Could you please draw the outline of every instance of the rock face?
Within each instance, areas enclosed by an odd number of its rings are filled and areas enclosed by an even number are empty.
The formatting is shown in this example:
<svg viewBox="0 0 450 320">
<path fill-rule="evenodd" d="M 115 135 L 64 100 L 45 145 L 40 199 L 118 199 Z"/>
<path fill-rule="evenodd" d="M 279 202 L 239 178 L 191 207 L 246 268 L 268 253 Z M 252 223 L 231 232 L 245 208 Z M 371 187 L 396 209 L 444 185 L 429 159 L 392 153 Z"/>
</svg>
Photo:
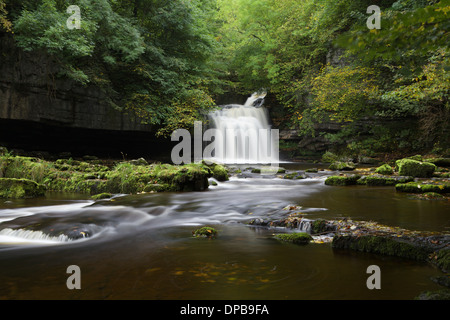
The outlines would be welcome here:
<svg viewBox="0 0 450 320">
<path fill-rule="evenodd" d="M 31 121 L 90 129 L 134 131 L 142 131 L 151 132 L 152 128 L 148 125 L 144 125 L 136 115 L 124 113 L 114 109 L 107 104 L 105 95 L 96 87 L 84 87 L 79 84 L 69 81 L 57 79 L 58 67 L 49 57 L 25 52 L 15 46 L 11 39 L 5 37 L 0 40 L 3 51 L 10 53 L 2 58 L 0 68 L 1 77 L 0 82 L 1 93 L 0 98 L 0 118 L 5 119 Z"/>
<path fill-rule="evenodd" d="M 149 137 L 153 137 L 155 128 L 142 122 L 138 116 L 130 112 L 125 112 L 114 108 L 107 101 L 105 94 L 98 88 L 91 86 L 85 86 L 66 80 L 57 78 L 58 66 L 47 55 L 25 52 L 15 46 L 14 42 L 9 36 L 2 36 L 0 40 L 0 46 L 4 54 L 0 61 L 0 142 L 10 148 L 17 148 L 30 149 L 30 147 L 49 149 L 49 140 L 55 138 L 60 144 L 87 149 L 92 146 L 93 150 L 99 150 L 111 144 L 111 140 L 115 140 L 125 154 L 133 146 L 129 143 L 122 143 L 121 139 L 127 140 L 131 133 L 139 133 L 133 136 L 137 145 L 146 145 L 149 151 L 148 144 L 152 142 Z"/>
</svg>

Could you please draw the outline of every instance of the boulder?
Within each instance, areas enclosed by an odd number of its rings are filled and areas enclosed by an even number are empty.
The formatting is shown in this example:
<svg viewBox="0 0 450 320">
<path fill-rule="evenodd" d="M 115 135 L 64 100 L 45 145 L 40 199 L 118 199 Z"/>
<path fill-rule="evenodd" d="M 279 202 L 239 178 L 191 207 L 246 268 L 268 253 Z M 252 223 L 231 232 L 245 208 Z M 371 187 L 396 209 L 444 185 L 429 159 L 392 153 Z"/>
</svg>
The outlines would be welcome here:
<svg viewBox="0 0 450 320">
<path fill-rule="evenodd" d="M 418 161 L 411 159 L 402 159 L 396 161 L 396 167 L 398 171 L 399 175 L 418 177 L 424 178 L 431 177 L 436 169 L 436 165 L 431 163 Z"/>
<path fill-rule="evenodd" d="M 354 164 L 350 162 L 346 162 L 336 161 L 337 162 L 333 162 L 329 167 L 330 170 L 347 171 L 351 171 L 355 169 L 355 165 Z"/>
</svg>

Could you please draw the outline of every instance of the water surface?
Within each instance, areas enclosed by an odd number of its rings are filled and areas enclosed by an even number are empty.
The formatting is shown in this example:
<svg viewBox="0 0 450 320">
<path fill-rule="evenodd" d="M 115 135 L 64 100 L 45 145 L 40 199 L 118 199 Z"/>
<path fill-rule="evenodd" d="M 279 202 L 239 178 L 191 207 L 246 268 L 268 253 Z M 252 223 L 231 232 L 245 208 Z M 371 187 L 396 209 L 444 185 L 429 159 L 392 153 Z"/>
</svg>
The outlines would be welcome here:
<svg viewBox="0 0 450 320">
<path fill-rule="evenodd" d="M 3 203 L 0 208 L 0 299 L 276 299 L 292 300 L 325 299 L 412 299 L 423 291 L 441 289 L 429 278 L 443 274 L 432 265 L 398 258 L 355 252 L 333 250 L 330 244 L 310 244 L 302 246 L 279 242 L 273 239 L 273 234 L 287 230 L 249 226 L 245 223 L 252 219 L 277 219 L 290 213 L 284 209 L 287 205 L 300 206 L 299 210 L 311 218 L 369 220 L 413 230 L 449 231 L 449 202 L 412 200 L 404 194 L 397 193 L 393 187 L 330 187 L 324 185 L 324 172 L 301 180 L 288 180 L 255 175 L 247 178 L 234 178 L 202 192 L 147 194 L 130 196 L 122 195 L 108 201 L 93 202 L 82 197 L 52 196 L 45 200 L 26 200 Z M 381 268 L 382 290 L 369 290 L 366 285 L 367 267 L 374 264 Z M 78 265 L 81 270 L 82 290 L 70 290 L 65 286 L 68 275 L 66 270 L 69 265 Z M 192 238 L 192 231 L 202 225 L 212 226 L 219 230 L 219 236 L 214 240 Z M 20 235 L 10 231 L 27 229 L 35 232 L 36 237 Z M 68 234 L 73 240 L 51 236 L 44 240 L 39 232 L 48 235 Z"/>
</svg>

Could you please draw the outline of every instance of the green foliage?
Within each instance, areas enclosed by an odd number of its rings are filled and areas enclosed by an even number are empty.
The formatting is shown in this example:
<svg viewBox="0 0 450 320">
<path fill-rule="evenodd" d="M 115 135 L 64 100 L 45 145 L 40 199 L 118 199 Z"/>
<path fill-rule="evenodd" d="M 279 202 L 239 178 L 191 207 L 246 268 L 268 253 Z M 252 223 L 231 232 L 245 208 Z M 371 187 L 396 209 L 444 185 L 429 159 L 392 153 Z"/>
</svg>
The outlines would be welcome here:
<svg viewBox="0 0 450 320">
<path fill-rule="evenodd" d="M 44 53 L 57 62 L 60 68 L 58 76 L 70 79 L 83 85 L 91 85 L 101 89 L 112 106 L 137 115 L 143 123 L 161 126 L 160 135 L 167 135 L 175 128 L 189 128 L 213 103 L 212 97 L 219 89 L 220 83 L 212 70 L 212 58 L 216 46 L 214 18 L 215 0 L 172 1 L 150 0 L 123 1 L 109 0 L 78 0 L 74 1 L 62 0 L 21 1 L 14 0 L 6 7 L 11 9 L 14 37 L 19 46 L 28 51 Z M 66 10 L 69 5 L 79 5 L 81 17 L 81 29 L 67 29 L 66 22 L 70 15 Z M 4 7 L 3 0 L 0 4 L 0 23 L 3 22 Z"/>
</svg>

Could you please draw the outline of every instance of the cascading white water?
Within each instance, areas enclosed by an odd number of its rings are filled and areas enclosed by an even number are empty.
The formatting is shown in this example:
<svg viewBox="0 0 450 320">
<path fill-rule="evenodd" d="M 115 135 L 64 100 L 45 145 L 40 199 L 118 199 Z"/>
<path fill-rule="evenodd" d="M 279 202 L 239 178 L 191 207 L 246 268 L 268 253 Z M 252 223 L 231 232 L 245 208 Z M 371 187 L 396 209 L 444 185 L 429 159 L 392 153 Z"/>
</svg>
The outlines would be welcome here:
<svg viewBox="0 0 450 320">
<path fill-rule="evenodd" d="M 36 231 L 20 229 L 14 229 L 6 228 L 0 231 L 0 243 L 21 243 L 34 244 L 32 243 L 41 244 L 54 244 L 68 242 L 72 240 L 66 235 L 52 236 L 48 235 L 40 231 Z"/>
<path fill-rule="evenodd" d="M 227 164 L 259 164 L 278 163 L 278 136 L 274 137 L 269 121 L 269 117 L 267 109 L 261 105 L 266 94 L 255 93 L 249 97 L 244 105 L 233 104 L 211 113 L 209 117 L 214 128 L 220 133 L 221 139 L 216 140 L 215 154 L 212 160 Z"/>
</svg>

